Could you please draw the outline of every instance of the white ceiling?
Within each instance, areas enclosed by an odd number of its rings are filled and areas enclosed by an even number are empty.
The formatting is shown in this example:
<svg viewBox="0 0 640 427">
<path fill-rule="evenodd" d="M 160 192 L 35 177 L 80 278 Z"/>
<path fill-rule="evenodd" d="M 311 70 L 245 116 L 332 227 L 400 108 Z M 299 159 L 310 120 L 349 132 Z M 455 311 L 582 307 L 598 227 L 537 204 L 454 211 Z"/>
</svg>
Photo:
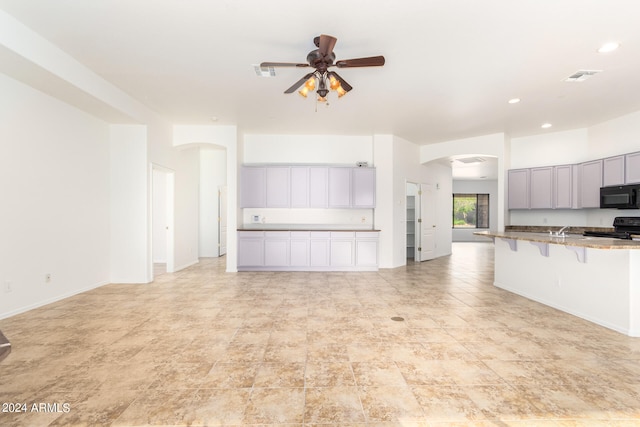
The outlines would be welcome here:
<svg viewBox="0 0 640 427">
<path fill-rule="evenodd" d="M 376 0 L 327 0 L 317 3 L 294 0 L 54 0 L 0 0 L 1 8 L 99 74 L 175 124 L 236 124 L 242 133 L 333 134 L 393 134 L 420 145 L 500 132 L 514 137 L 586 127 L 640 109 L 640 3 L 636 0 Z M 334 69 L 355 88 L 341 99 L 330 93 L 330 106 L 282 92 L 311 69 L 307 68 L 278 68 L 276 78 L 257 77 L 252 66 L 263 61 L 304 62 L 308 52 L 315 48 L 312 39 L 322 33 L 339 39 L 334 49 L 338 60 L 384 54 L 387 63 L 382 67 Z M 603 72 L 582 83 L 567 83 L 562 80 L 580 69 L 597 69 Z M 595 52 L 602 43 L 614 40 L 622 47 L 609 55 Z M 544 121 L 554 124 L 550 131 L 539 128 Z M 513 96 L 523 99 L 518 105 L 506 103 Z"/>
</svg>

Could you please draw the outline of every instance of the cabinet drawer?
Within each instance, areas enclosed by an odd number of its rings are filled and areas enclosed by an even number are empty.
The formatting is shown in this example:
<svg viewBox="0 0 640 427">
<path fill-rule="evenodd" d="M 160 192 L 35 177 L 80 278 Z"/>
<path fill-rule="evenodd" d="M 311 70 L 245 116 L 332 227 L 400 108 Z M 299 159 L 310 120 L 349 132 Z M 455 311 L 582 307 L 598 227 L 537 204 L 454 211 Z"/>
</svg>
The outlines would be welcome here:
<svg viewBox="0 0 640 427">
<path fill-rule="evenodd" d="M 240 231 L 238 232 L 239 238 L 263 238 L 264 236 L 264 232 L 262 231 Z"/>
<path fill-rule="evenodd" d="M 355 238 L 355 232 L 331 232 L 331 238 L 334 239 L 351 239 Z"/>
<path fill-rule="evenodd" d="M 326 231 L 311 231 L 310 233 L 310 237 L 313 239 L 328 239 L 331 237 L 331 233 Z"/>
<path fill-rule="evenodd" d="M 356 232 L 356 238 L 359 239 L 376 239 L 379 237 L 379 233 L 377 232 Z"/>
<path fill-rule="evenodd" d="M 291 231 L 290 234 L 291 238 L 309 238 L 310 236 L 310 232 L 308 231 Z"/>
<path fill-rule="evenodd" d="M 265 234 L 265 238 L 269 239 L 270 238 L 289 238 L 290 232 L 288 231 L 266 231 Z"/>
</svg>

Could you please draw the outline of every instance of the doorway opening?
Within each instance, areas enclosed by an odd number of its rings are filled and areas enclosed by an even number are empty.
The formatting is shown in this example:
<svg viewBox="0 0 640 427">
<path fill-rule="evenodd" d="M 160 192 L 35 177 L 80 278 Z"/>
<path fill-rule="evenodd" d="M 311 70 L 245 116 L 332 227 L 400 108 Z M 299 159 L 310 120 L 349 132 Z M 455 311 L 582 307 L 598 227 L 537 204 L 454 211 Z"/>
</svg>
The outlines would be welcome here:
<svg viewBox="0 0 640 427">
<path fill-rule="evenodd" d="M 406 242 L 407 262 L 419 262 L 429 260 L 435 258 L 436 254 L 436 220 L 435 216 L 436 210 L 436 198 L 431 184 L 406 182 Z"/>
<path fill-rule="evenodd" d="M 152 253 L 149 272 L 151 280 L 155 277 L 161 274 L 174 272 L 175 268 L 174 263 L 174 184 L 175 177 L 173 171 L 156 165 L 152 165 L 151 228 L 151 243 Z"/>
</svg>

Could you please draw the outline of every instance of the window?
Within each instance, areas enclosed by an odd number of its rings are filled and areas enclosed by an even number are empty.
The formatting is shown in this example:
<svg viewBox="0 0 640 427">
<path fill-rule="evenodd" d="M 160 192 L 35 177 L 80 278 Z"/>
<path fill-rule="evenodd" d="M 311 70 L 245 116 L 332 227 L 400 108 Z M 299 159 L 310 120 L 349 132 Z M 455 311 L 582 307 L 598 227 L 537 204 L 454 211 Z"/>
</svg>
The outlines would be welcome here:
<svg viewBox="0 0 640 427">
<path fill-rule="evenodd" d="M 453 228 L 489 228 L 489 194 L 453 194 Z"/>
</svg>

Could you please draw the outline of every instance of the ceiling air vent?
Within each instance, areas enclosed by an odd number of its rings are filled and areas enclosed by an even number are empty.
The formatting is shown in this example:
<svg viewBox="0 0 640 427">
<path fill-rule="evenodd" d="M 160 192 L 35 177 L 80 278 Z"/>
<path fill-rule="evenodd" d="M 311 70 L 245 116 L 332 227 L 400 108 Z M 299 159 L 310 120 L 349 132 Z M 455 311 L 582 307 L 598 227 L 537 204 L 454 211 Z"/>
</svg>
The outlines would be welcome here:
<svg viewBox="0 0 640 427">
<path fill-rule="evenodd" d="M 566 82 L 580 82 L 584 81 L 594 75 L 601 72 L 603 70 L 579 70 L 565 79 L 563 80 Z"/>
<path fill-rule="evenodd" d="M 253 65 L 256 75 L 259 77 L 275 77 L 275 68 L 273 67 L 261 67 L 258 65 Z"/>
<path fill-rule="evenodd" d="M 458 162 L 464 163 L 467 164 L 480 163 L 485 161 L 486 160 L 480 157 L 467 157 L 465 158 L 460 158 L 454 159 Z"/>
</svg>

